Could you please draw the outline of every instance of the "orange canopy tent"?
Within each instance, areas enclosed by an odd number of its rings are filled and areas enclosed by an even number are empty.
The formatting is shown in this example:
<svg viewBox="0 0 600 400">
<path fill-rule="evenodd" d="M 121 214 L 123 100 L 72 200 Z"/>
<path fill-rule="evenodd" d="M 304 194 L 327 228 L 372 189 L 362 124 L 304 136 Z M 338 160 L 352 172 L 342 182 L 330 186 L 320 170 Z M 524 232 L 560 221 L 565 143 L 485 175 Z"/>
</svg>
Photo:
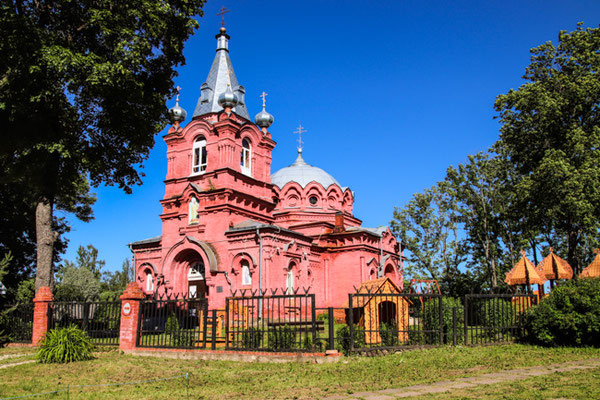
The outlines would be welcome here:
<svg viewBox="0 0 600 400">
<path fill-rule="evenodd" d="M 600 251 L 599 249 L 595 249 L 596 256 L 595 257 L 590 265 L 584 269 L 583 270 L 579 275 L 580 278 L 595 277 L 600 277 Z"/>
<path fill-rule="evenodd" d="M 563 279 L 573 279 L 573 272 L 572 268 L 567 261 L 561 258 L 555 254 L 551 246 L 549 255 L 544 258 L 538 265 L 536 269 L 540 277 L 550 281 L 551 287 L 554 287 L 554 280 Z"/>
<path fill-rule="evenodd" d="M 530 291 L 530 285 L 533 284 L 543 285 L 546 280 L 545 277 L 540 277 L 540 276 L 531 262 L 527 258 L 524 251 L 521 251 L 522 257 L 506 275 L 505 281 L 509 286 L 520 285 L 526 285 L 527 290 Z"/>
</svg>

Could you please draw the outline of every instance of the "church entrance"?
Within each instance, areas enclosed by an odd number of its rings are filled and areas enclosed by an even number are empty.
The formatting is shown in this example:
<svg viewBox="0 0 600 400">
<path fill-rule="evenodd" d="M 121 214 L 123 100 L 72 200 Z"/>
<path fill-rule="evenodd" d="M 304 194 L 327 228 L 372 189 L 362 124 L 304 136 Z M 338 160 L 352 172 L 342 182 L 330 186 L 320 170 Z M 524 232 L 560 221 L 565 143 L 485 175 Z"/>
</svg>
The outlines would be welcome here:
<svg viewBox="0 0 600 400">
<path fill-rule="evenodd" d="M 205 278 L 205 269 L 203 261 L 196 261 L 191 264 L 190 267 L 187 278 L 188 278 L 188 294 L 190 298 L 207 298 L 209 293 Z"/>
</svg>

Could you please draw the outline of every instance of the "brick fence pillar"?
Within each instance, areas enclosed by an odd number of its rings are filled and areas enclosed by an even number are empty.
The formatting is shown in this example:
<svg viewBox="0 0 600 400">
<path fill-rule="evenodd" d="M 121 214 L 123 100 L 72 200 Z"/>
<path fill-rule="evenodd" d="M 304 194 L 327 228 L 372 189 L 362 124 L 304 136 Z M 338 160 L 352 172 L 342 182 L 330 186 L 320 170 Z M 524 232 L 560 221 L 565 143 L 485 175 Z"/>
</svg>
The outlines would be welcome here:
<svg viewBox="0 0 600 400">
<path fill-rule="evenodd" d="M 41 287 L 37 292 L 33 300 L 34 304 L 34 308 L 32 336 L 32 344 L 37 345 L 48 330 L 49 305 L 53 300 L 53 295 L 51 289 L 48 287 Z"/>
<path fill-rule="evenodd" d="M 139 313 L 141 302 L 146 296 L 135 282 L 133 282 L 128 284 L 128 285 L 124 292 L 120 297 L 122 301 L 121 312 L 120 337 L 119 346 L 120 350 L 126 351 L 134 349 L 136 345 Z"/>
</svg>

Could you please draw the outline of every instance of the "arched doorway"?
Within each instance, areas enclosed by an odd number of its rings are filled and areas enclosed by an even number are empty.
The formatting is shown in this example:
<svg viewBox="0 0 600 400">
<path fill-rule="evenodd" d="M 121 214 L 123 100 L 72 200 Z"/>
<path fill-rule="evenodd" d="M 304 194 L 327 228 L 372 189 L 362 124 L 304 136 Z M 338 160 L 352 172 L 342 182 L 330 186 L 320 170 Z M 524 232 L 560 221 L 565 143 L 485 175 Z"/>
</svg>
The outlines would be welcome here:
<svg viewBox="0 0 600 400">
<path fill-rule="evenodd" d="M 204 262 L 200 259 L 199 261 L 195 261 L 190 263 L 189 271 L 187 276 L 188 286 L 188 294 L 190 298 L 204 298 L 208 297 L 208 288 L 206 284 L 205 273 L 205 269 Z"/>
</svg>

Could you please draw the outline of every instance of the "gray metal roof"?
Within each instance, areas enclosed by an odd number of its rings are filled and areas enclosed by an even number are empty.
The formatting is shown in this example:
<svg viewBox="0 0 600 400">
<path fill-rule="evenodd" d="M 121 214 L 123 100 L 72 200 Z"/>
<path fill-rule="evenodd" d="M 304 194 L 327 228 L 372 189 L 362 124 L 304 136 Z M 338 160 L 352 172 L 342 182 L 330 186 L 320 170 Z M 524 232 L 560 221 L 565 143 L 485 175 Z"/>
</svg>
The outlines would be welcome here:
<svg viewBox="0 0 600 400">
<path fill-rule="evenodd" d="M 129 245 L 139 245 L 152 243 L 159 242 L 162 240 L 162 235 L 160 235 L 154 237 L 138 241 L 129 243 Z"/>
<path fill-rule="evenodd" d="M 201 94 L 194 112 L 193 117 L 210 113 L 215 113 L 224 110 L 218 103 L 219 95 L 225 92 L 229 84 L 231 89 L 238 99 L 238 103 L 232 110 L 238 115 L 249 120 L 250 118 L 245 105 L 245 89 L 238 84 L 229 55 L 228 44 L 229 37 L 223 29 L 217 37 L 218 42 L 216 55 L 205 83 L 201 85 Z"/>
<path fill-rule="evenodd" d="M 281 169 L 271 175 L 271 180 L 273 184 L 281 188 L 286 184 L 290 182 L 297 182 L 302 188 L 306 187 L 309 183 L 314 181 L 320 184 L 325 188 L 328 188 L 331 184 L 336 184 L 341 187 L 341 185 L 329 174 L 320 168 L 309 165 L 303 159 L 300 150 L 296 161 L 291 165 Z"/>
</svg>

